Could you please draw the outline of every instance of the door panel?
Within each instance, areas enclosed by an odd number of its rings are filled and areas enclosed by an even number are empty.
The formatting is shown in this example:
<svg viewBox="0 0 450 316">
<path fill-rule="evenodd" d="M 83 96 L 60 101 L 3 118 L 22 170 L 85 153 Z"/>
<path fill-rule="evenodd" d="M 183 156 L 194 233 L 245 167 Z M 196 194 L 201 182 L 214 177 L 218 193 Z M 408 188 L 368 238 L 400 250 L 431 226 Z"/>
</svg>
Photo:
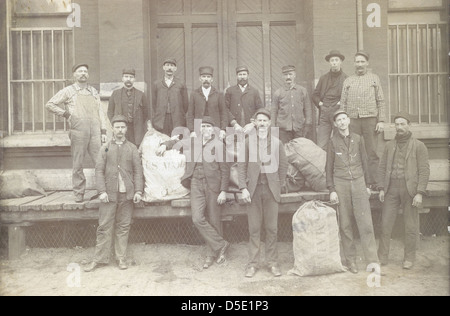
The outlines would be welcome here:
<svg viewBox="0 0 450 316">
<path fill-rule="evenodd" d="M 275 25 L 270 27 L 270 42 L 271 52 L 270 61 L 272 77 L 271 75 L 272 93 L 284 84 L 282 77 L 281 68 L 286 65 L 296 65 L 296 61 L 298 58 L 298 52 L 292 47 L 296 40 L 296 25 Z"/>
<path fill-rule="evenodd" d="M 177 76 L 182 79 L 185 80 L 186 69 L 184 64 L 185 56 L 185 48 L 184 31 L 183 27 L 171 27 L 169 28 L 162 28 L 158 29 L 157 60 L 157 78 L 153 79 L 161 78 L 161 80 L 164 75 L 163 66 L 164 59 L 168 57 L 174 57 L 177 61 Z"/>
<path fill-rule="evenodd" d="M 196 89 L 200 86 L 199 77 L 199 68 L 203 66 L 210 66 L 214 68 L 214 82 L 213 84 L 216 88 L 221 86 L 221 77 L 219 72 L 218 63 L 219 56 L 218 47 L 218 33 L 217 26 L 197 26 L 192 28 L 192 44 L 193 58 L 192 62 L 193 68 L 191 78 L 193 84 L 192 89 Z"/>
</svg>

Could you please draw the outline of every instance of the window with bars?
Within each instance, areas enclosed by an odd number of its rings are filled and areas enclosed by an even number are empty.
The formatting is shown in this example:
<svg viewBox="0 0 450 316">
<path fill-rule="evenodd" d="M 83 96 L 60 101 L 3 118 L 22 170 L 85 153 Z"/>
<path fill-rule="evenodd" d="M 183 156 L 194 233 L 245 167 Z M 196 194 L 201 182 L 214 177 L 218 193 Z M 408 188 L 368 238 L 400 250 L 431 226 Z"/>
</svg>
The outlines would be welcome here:
<svg viewBox="0 0 450 316">
<path fill-rule="evenodd" d="M 11 28 L 10 33 L 10 94 L 9 111 L 11 127 L 10 131 L 15 134 L 19 133 L 34 132 L 65 131 L 67 127 L 65 120 L 50 113 L 45 109 L 46 102 L 57 92 L 68 84 L 71 73 L 70 69 L 74 59 L 74 37 L 72 28 Z"/>
<path fill-rule="evenodd" d="M 389 45 L 389 105 L 390 121 L 393 122 L 393 116 L 399 111 L 405 111 L 411 114 L 414 123 L 436 123 L 441 124 L 448 123 L 448 109 L 447 105 L 448 99 L 447 91 L 448 79 L 447 41 L 448 35 L 447 23 L 435 24 L 390 24 L 388 37 Z"/>
</svg>

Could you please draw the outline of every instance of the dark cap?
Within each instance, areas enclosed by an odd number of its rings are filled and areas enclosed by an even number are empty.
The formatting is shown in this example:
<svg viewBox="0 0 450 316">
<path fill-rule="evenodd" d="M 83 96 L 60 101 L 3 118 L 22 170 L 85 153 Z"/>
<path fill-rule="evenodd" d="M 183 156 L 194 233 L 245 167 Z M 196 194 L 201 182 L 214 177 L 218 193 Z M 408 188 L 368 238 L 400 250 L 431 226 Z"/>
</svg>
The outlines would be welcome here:
<svg viewBox="0 0 450 316">
<path fill-rule="evenodd" d="M 249 72 L 249 71 L 247 66 L 240 66 L 236 68 L 236 74 L 237 74 L 241 72 L 246 71 L 248 74 Z"/>
<path fill-rule="evenodd" d="M 333 115 L 333 121 L 335 121 L 337 116 L 341 114 L 344 114 L 348 116 L 347 112 L 341 109 L 337 110 Z"/>
<path fill-rule="evenodd" d="M 83 64 L 77 64 L 72 67 L 72 72 L 74 72 L 79 68 L 83 66 L 87 68 L 88 70 L 89 68 L 90 67 L 86 64 L 82 63 Z"/>
<path fill-rule="evenodd" d="M 166 63 L 174 64 L 176 67 L 177 63 L 177 62 L 175 58 L 169 57 L 171 58 L 166 58 L 163 63 L 164 66 Z"/>
<path fill-rule="evenodd" d="M 202 124 L 209 124 L 213 126 L 216 126 L 215 122 L 213 118 L 209 116 L 204 116 L 202 119 Z"/>
<path fill-rule="evenodd" d="M 361 50 L 359 51 L 355 54 L 355 58 L 357 56 L 364 56 L 368 62 L 370 57 L 369 53 L 366 52 L 362 50 Z"/>
<path fill-rule="evenodd" d="M 291 65 L 286 65 L 288 66 L 283 66 L 282 69 L 282 73 L 293 72 L 291 71 L 296 71 L 296 70 L 295 66 Z"/>
<path fill-rule="evenodd" d="M 411 124 L 411 118 L 409 114 L 405 112 L 403 112 L 401 111 L 396 114 L 394 118 L 394 123 L 397 118 L 403 118 L 407 120 L 409 124 L 410 122 Z"/>
<path fill-rule="evenodd" d="M 199 70 L 200 75 L 209 75 L 213 76 L 213 71 L 214 71 L 213 67 L 207 66 L 203 67 L 200 67 Z"/>
<path fill-rule="evenodd" d="M 135 70 L 131 68 L 127 69 L 123 69 L 122 73 L 123 75 L 127 74 L 135 76 Z"/>
<path fill-rule="evenodd" d="M 127 118 L 123 115 L 115 115 L 111 120 L 111 125 L 112 125 L 116 122 L 123 122 L 128 123 L 128 122 Z"/>
<path fill-rule="evenodd" d="M 254 118 L 255 116 L 255 118 L 260 114 L 262 114 L 266 116 L 270 119 L 271 119 L 271 114 L 269 110 L 265 108 L 261 108 L 259 109 L 255 112 Z"/>
<path fill-rule="evenodd" d="M 345 60 L 345 56 L 341 54 L 339 50 L 331 50 L 327 56 L 326 55 L 325 59 L 328 63 L 329 61 L 332 57 L 338 57 L 343 61 Z"/>
</svg>

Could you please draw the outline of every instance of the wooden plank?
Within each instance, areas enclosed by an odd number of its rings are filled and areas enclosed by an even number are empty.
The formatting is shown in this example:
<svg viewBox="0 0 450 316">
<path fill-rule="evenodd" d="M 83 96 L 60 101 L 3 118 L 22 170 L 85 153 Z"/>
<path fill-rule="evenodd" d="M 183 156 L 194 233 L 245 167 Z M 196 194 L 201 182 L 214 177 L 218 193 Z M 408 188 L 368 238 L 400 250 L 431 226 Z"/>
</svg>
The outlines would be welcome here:
<svg viewBox="0 0 450 316">
<path fill-rule="evenodd" d="M 23 204 L 29 203 L 29 202 L 40 199 L 44 197 L 46 197 L 42 195 L 38 195 L 40 196 L 28 196 L 20 198 L 0 200 L 0 208 L 2 211 L 6 211 L 15 212 L 20 211 L 20 206 Z"/>
<path fill-rule="evenodd" d="M 51 211 L 62 210 L 62 206 L 67 202 L 67 200 L 74 196 L 72 191 L 63 191 L 55 193 L 55 199 L 51 201 L 48 201 L 44 206 L 43 204 L 41 210 L 44 211 Z"/>
<path fill-rule="evenodd" d="M 83 202 L 79 203 L 75 202 L 75 197 L 74 195 L 70 196 L 67 202 L 63 204 L 62 209 L 65 210 L 72 210 L 85 209 L 85 206 L 96 193 L 96 190 L 90 190 L 85 192 L 84 198 Z"/>
<path fill-rule="evenodd" d="M 43 205 L 48 204 L 46 203 L 53 201 L 56 197 L 57 199 L 57 193 L 53 192 L 50 192 L 47 196 L 40 199 L 34 200 L 24 204 L 20 205 L 19 209 L 20 209 L 21 212 L 26 211 L 32 211 L 41 210 Z"/>
</svg>

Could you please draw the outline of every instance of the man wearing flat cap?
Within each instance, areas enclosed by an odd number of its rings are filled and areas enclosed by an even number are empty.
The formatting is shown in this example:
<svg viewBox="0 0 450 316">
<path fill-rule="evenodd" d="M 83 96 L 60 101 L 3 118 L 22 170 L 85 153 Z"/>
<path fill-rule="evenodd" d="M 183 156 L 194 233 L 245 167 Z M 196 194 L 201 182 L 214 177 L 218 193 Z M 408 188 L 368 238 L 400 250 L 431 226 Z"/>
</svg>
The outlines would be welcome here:
<svg viewBox="0 0 450 316">
<path fill-rule="evenodd" d="M 369 182 L 372 186 L 376 186 L 377 181 L 376 177 L 379 160 L 376 150 L 377 146 L 377 133 L 382 133 L 384 129 L 385 113 L 385 102 L 382 88 L 379 77 L 375 74 L 368 72 L 369 60 L 369 54 L 364 51 L 358 51 L 354 56 L 355 74 L 350 76 L 344 81 L 341 99 L 341 108 L 347 112 L 351 120 L 350 127 L 351 131 L 364 137 L 369 163 Z"/>
<path fill-rule="evenodd" d="M 152 119 L 153 127 L 158 131 L 171 137 L 173 129 L 177 127 L 186 127 L 186 113 L 188 109 L 189 102 L 187 88 L 185 84 L 182 80 L 175 76 L 177 69 L 177 62 L 175 58 L 171 57 L 164 59 L 162 66 L 164 73 L 164 78 L 155 81 L 152 86 Z"/>
<path fill-rule="evenodd" d="M 128 268 L 126 254 L 134 204 L 141 201 L 144 184 L 143 170 L 139 153 L 137 147 L 126 139 L 128 117 L 121 115 L 115 115 L 111 120 L 113 131 L 113 138 L 101 147 L 95 168 L 96 184 L 100 196 L 99 221 L 95 251 L 93 261 L 83 271 L 90 272 L 102 265 L 108 264 L 110 260 L 109 256 L 114 239 L 114 251 L 119 269 L 124 270 Z"/>
<path fill-rule="evenodd" d="M 207 269 L 215 263 L 221 264 L 225 262 L 230 243 L 224 240 L 221 222 L 222 205 L 226 202 L 226 191 L 228 190 L 230 173 L 230 165 L 226 160 L 226 151 L 225 153 L 223 142 L 215 137 L 214 128 L 216 124 L 215 120 L 209 116 L 204 116 L 201 120 L 200 133 L 200 137 L 194 138 L 183 139 L 179 141 L 173 140 L 163 143 L 158 153 L 162 154 L 167 150 L 177 148 L 181 150 L 186 157 L 187 162 L 184 174 L 181 179 L 182 185 L 191 190 L 190 196 L 192 215 L 192 219 L 194 224 L 203 238 L 207 245 L 207 253 L 204 262 L 203 268 Z"/>
<path fill-rule="evenodd" d="M 348 77 L 342 70 L 341 66 L 346 57 L 337 50 L 332 50 L 324 59 L 330 64 L 331 68 L 327 74 L 321 76 L 315 89 L 312 95 L 312 101 L 319 110 L 319 121 L 317 135 L 317 145 L 326 151 L 328 142 L 332 133 L 334 126 L 333 114 L 340 108 L 340 102 L 343 84 L 344 80 Z"/>
<path fill-rule="evenodd" d="M 191 133 L 191 137 L 195 137 L 199 131 L 197 130 L 199 126 L 194 126 L 196 120 L 200 120 L 205 116 L 210 116 L 216 123 L 220 131 L 219 139 L 224 139 L 226 135 L 225 130 L 229 123 L 228 120 L 228 112 L 225 103 L 223 94 L 212 85 L 214 80 L 213 77 L 214 70 L 212 66 L 199 67 L 199 80 L 201 83 L 201 87 L 193 91 L 191 95 L 187 115 L 187 126 Z"/>
<path fill-rule="evenodd" d="M 340 234 L 343 252 L 343 264 L 347 266 L 350 272 L 354 273 L 358 273 L 358 268 L 356 258 L 356 246 L 354 234 L 353 223 L 355 221 L 357 225 L 364 255 L 367 264 L 379 264 L 378 258 L 370 205 L 369 199 L 371 194 L 367 180 L 368 171 L 364 140 L 360 135 L 350 132 L 349 128 L 350 120 L 347 113 L 342 110 L 338 110 L 333 115 L 333 119 L 338 132 L 334 133 L 328 144 L 326 166 L 326 181 L 330 194 L 330 202 L 338 204 L 338 210 Z"/>
<path fill-rule="evenodd" d="M 229 113 L 229 120 L 230 124 L 236 131 L 240 131 L 247 133 L 253 129 L 254 125 L 252 119 L 257 110 L 263 107 L 263 104 L 258 90 L 252 86 L 249 85 L 249 71 L 247 66 L 240 66 L 236 68 L 237 85 L 227 88 L 225 95 L 225 104 Z"/>
<path fill-rule="evenodd" d="M 127 141 L 131 142 L 138 147 L 142 141 L 147 129 L 146 126 L 146 122 L 148 118 L 149 108 L 146 96 L 143 92 L 134 87 L 135 79 L 135 69 L 123 69 L 122 76 L 123 87 L 118 89 L 114 90 L 109 100 L 108 111 L 108 117 L 111 121 L 115 115 L 124 115 L 128 121 L 127 136 L 126 134 Z"/>
<path fill-rule="evenodd" d="M 382 265 L 388 264 L 391 234 L 398 214 L 403 213 L 404 225 L 404 248 L 403 269 L 412 269 L 416 257 L 416 253 L 419 230 L 419 210 L 422 206 L 423 195 L 427 193 L 426 189 L 429 181 L 430 171 L 428 156 L 428 151 L 425 145 L 411 134 L 411 118 L 407 113 L 401 112 L 396 114 L 394 120 L 396 131 L 395 139 L 388 142 L 385 146 L 378 170 L 378 187 L 380 200 L 383 204 L 381 223 L 381 232 L 378 253 Z"/>
<path fill-rule="evenodd" d="M 73 168 L 72 177 L 73 192 L 75 197 L 76 202 L 83 202 L 86 186 L 86 179 L 83 170 L 83 164 L 84 158 L 88 153 L 95 165 L 102 142 L 106 142 L 107 119 L 102 107 L 99 95 L 96 89 L 88 84 L 89 74 L 87 64 L 77 64 L 72 68 L 73 76 L 75 83 L 61 90 L 47 102 L 46 109 L 52 113 L 67 120 L 69 125 L 69 136 L 71 143 L 71 151 Z"/>
<path fill-rule="evenodd" d="M 285 144 L 289 142 L 290 140 L 301 137 L 306 137 L 312 126 L 312 110 L 310 98 L 307 89 L 295 83 L 296 75 L 296 71 L 295 66 L 290 65 L 282 67 L 282 73 L 285 84 L 275 92 L 272 99 L 271 114 L 273 123 L 275 127 L 279 127 L 279 136 L 281 141 Z"/>
</svg>

